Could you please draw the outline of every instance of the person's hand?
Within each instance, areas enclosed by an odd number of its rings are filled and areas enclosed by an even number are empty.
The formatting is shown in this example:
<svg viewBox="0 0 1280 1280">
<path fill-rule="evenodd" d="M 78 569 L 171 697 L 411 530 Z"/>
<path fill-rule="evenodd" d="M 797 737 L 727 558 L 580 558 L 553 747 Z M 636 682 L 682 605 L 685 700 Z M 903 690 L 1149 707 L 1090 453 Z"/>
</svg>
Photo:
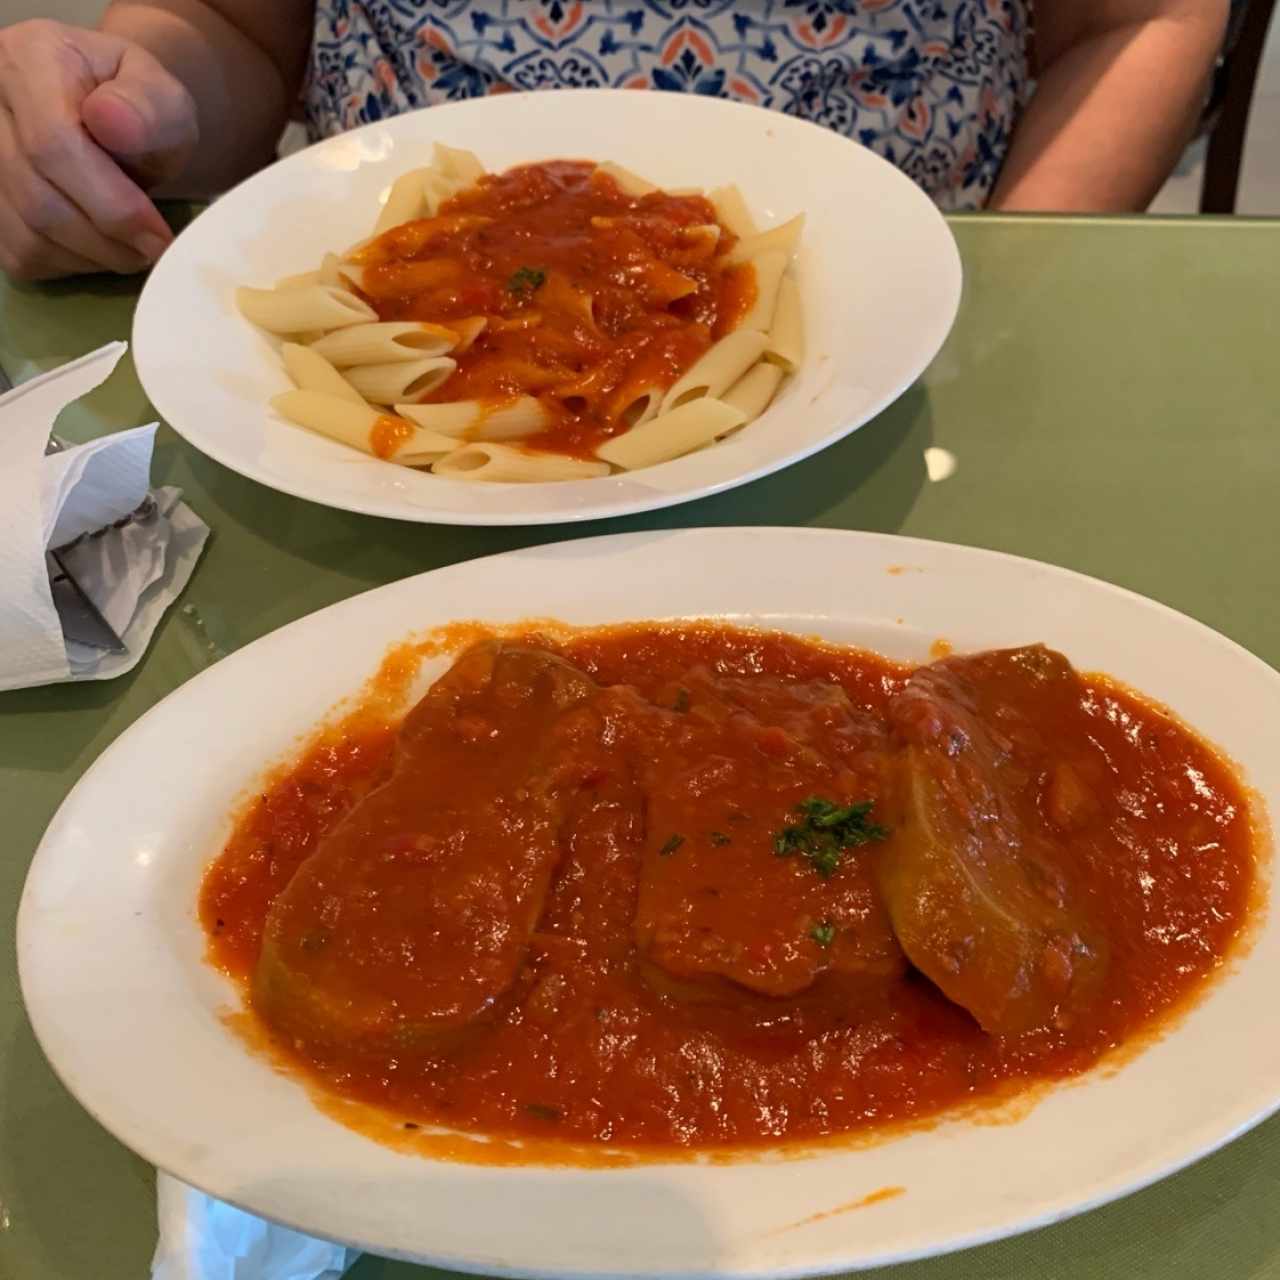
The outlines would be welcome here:
<svg viewBox="0 0 1280 1280">
<path fill-rule="evenodd" d="M 197 141 L 196 109 L 189 91 L 143 48 L 119 37 L 39 18 L 0 29 L 0 268 L 17 279 L 34 280 L 94 271 L 137 272 L 155 260 L 173 237 L 145 190 L 180 174 Z"/>
</svg>

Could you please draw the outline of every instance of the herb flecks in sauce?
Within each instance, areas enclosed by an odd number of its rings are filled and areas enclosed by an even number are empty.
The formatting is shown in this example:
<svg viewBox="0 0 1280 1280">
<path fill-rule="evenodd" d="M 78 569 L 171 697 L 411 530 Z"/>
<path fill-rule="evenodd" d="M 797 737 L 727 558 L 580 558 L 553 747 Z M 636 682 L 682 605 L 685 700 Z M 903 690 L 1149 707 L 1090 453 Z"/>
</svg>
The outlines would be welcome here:
<svg viewBox="0 0 1280 1280">
<path fill-rule="evenodd" d="M 815 924 L 809 931 L 809 936 L 819 947 L 826 948 L 830 946 L 834 940 L 836 932 L 834 924 L 828 919 Z"/>
<path fill-rule="evenodd" d="M 532 1102 L 525 1105 L 525 1111 L 532 1116 L 540 1120 L 550 1123 L 556 1123 L 561 1120 L 563 1113 L 560 1108 L 546 1104 L 536 1102 Z"/>
<path fill-rule="evenodd" d="M 845 852 L 888 837 L 888 829 L 867 820 L 875 802 L 867 801 L 842 806 L 820 797 L 809 797 L 795 808 L 804 820 L 784 827 L 774 835 L 774 852 L 780 857 L 799 855 L 805 858 L 823 878 L 829 877 L 836 871 Z"/>
<path fill-rule="evenodd" d="M 544 269 L 522 266 L 515 271 L 507 282 L 507 290 L 520 297 L 529 297 L 545 283 L 546 275 Z"/>
</svg>

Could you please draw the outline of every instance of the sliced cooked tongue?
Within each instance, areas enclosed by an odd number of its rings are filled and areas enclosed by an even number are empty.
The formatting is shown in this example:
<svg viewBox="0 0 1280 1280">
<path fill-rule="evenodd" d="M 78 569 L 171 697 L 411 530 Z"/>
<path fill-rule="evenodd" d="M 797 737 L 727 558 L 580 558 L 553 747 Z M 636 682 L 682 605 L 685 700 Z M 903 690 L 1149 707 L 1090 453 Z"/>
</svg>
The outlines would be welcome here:
<svg viewBox="0 0 1280 1280">
<path fill-rule="evenodd" d="M 898 939 L 911 962 L 991 1033 L 1016 1033 L 1047 1025 L 1065 1025 L 1098 984 L 1108 965 L 1108 947 L 1075 883 L 1071 850 L 1063 834 L 1090 820 L 1093 805 L 1086 781 L 1092 752 L 1079 678 L 1064 657 L 1040 645 L 945 659 L 916 671 L 889 709 L 897 750 L 888 820 L 892 835 L 875 856 L 879 883 Z"/>
</svg>

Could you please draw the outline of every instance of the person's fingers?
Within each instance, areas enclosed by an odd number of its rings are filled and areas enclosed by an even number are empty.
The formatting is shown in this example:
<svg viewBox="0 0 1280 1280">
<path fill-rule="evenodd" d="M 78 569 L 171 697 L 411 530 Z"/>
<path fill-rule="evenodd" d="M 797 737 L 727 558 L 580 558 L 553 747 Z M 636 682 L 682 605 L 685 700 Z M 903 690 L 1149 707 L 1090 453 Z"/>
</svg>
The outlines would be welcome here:
<svg viewBox="0 0 1280 1280">
<path fill-rule="evenodd" d="M 164 220 L 143 191 L 95 141 L 81 120 L 81 104 L 105 80 L 109 81 L 128 61 L 130 72 L 129 91 L 137 102 L 152 96 L 161 115 L 174 102 L 181 113 L 185 91 L 173 92 L 173 79 L 153 58 L 126 59 L 129 43 L 118 38 L 52 23 L 32 23 L 8 32 L 0 51 L 0 97 L 9 110 L 18 148 L 35 172 L 85 215 L 101 235 L 131 247 L 152 261 L 173 237 Z M 8 186 L 8 178 L 0 175 L 0 184 Z"/>
<path fill-rule="evenodd" d="M 0 193 L 0 269 L 16 280 L 33 281 L 92 272 L 102 269 L 95 264 L 54 243 L 27 226 Z"/>
<path fill-rule="evenodd" d="M 78 111 L 64 99 L 38 106 L 31 97 L 9 98 L 19 148 L 34 170 L 79 207 L 102 234 L 132 246 L 151 259 L 172 239 L 164 220 L 139 186 L 92 140 L 80 121 Z"/>
<path fill-rule="evenodd" d="M 142 270 L 149 260 L 136 250 L 102 234 L 77 207 L 35 172 L 18 146 L 9 112 L 0 106 L 0 165 L 5 175 L 4 194 L 10 207 L 31 231 L 75 255 L 79 261 L 94 264 L 94 269 L 126 274 Z"/>
<path fill-rule="evenodd" d="M 176 177 L 184 169 L 199 138 L 195 104 L 186 88 L 143 49 L 131 46 L 124 51 L 116 75 L 93 90 L 81 103 L 81 118 L 91 137 L 133 175 L 146 185 L 154 185 Z"/>
</svg>

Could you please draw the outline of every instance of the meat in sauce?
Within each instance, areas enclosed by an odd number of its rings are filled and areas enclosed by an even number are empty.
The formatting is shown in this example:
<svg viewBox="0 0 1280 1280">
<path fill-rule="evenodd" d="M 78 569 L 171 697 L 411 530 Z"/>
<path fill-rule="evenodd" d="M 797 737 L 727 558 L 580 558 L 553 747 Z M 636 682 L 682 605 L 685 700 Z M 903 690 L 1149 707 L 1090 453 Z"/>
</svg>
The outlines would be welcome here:
<svg viewBox="0 0 1280 1280">
<path fill-rule="evenodd" d="M 681 1147 L 810 1138 L 932 1113 L 1010 1081 L 1052 1079 L 1081 1070 L 1190 994 L 1227 954 L 1249 906 L 1255 858 L 1247 802 L 1230 768 L 1181 724 L 1041 647 L 943 659 L 913 672 L 869 654 L 721 626 L 659 624 L 487 643 L 463 655 L 394 732 L 362 722 L 324 737 L 266 788 L 207 875 L 201 905 L 214 959 L 245 984 L 254 1012 L 292 1062 L 328 1090 L 388 1108 L 409 1120 L 507 1135 Z"/>
<path fill-rule="evenodd" d="M 641 866 L 635 935 L 639 955 L 677 983 L 731 984 L 768 997 L 795 996 L 824 976 L 890 975 L 904 963 L 868 865 L 848 858 L 827 878 L 796 859 L 778 857 L 771 840 L 760 840 L 758 832 L 784 829 L 801 803 L 813 795 L 858 796 L 878 794 L 886 739 L 883 723 L 853 706 L 843 691 L 826 683 L 716 677 L 705 667 L 690 672 L 670 697 L 682 710 L 665 713 L 653 734 L 660 746 L 640 767 L 648 802 L 649 830 Z"/>
<path fill-rule="evenodd" d="M 897 747 L 890 757 L 895 783 L 890 819 L 894 836 L 876 858 L 879 882 L 898 939 L 913 963 L 989 1032 L 1017 1033 L 1048 1024 L 1069 1025 L 1074 1012 L 1094 996 L 1108 964 L 1106 936 L 1091 917 L 1075 865 L 1072 839 L 1059 815 L 1045 816 L 1046 796 L 1064 771 L 1101 780 L 1106 765 L 1092 739 L 1080 680 L 1063 655 L 1035 646 L 941 660 L 914 673 L 888 711 Z M 1078 837 L 1080 824 L 1070 815 L 1065 821 Z"/>
<path fill-rule="evenodd" d="M 389 778 L 352 809 L 293 876 L 268 913 L 255 979 L 255 1001 L 271 1024 L 299 1040 L 324 1046 L 394 1047 L 442 1043 L 487 1015 L 518 976 L 561 854 L 561 833 L 568 793 L 555 748 L 557 726 L 567 709 L 589 697 L 596 687 L 590 679 L 550 653 L 491 644 L 470 650 L 405 718 Z M 447 767 L 455 779 L 446 789 L 436 781 Z"/>
</svg>

